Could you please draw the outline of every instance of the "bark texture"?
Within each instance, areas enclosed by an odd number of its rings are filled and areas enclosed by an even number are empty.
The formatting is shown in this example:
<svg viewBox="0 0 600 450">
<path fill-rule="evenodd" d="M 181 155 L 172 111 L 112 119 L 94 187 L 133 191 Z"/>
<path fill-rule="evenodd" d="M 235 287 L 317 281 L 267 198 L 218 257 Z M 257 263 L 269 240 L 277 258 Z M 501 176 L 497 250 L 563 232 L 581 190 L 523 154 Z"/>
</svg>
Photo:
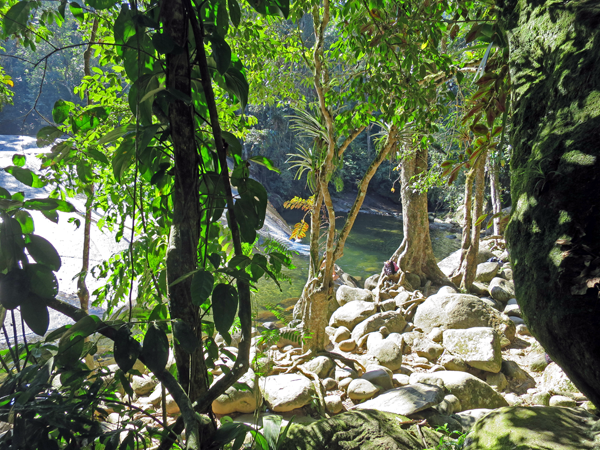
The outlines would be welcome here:
<svg viewBox="0 0 600 450">
<path fill-rule="evenodd" d="M 169 247 L 167 255 L 167 279 L 171 282 L 196 269 L 200 222 L 199 199 L 199 157 L 197 152 L 194 132 L 193 109 L 182 101 L 173 101 L 169 108 L 169 118 L 174 150 L 174 184 L 172 197 L 173 205 L 173 219 Z M 192 400 L 196 399 L 207 390 L 207 384 L 205 379 L 206 371 L 201 347 L 191 355 L 186 352 L 176 342 L 175 353 L 179 381 Z M 181 319 L 189 324 L 201 340 L 201 323 L 198 309 L 192 302 L 190 287 L 192 277 L 187 279 L 169 288 L 169 306 L 172 319 Z M 161 17 L 164 24 L 164 32 L 183 48 L 187 48 L 188 34 L 188 21 L 186 17 L 184 5 L 181 0 L 164 1 L 161 6 Z M 189 57 L 186 51 L 167 54 L 167 87 L 191 96 L 191 82 Z"/>
<path fill-rule="evenodd" d="M 596 1 L 544 2 L 520 0 L 502 2 L 502 25 L 508 32 L 510 47 L 510 65 L 513 89 L 514 126 L 511 135 L 513 154 L 511 165 L 512 216 L 506 234 L 511 254 L 517 298 L 531 331 L 551 356 L 564 370 L 577 387 L 600 407 L 600 329 L 597 324 L 600 313 L 599 285 L 595 283 L 600 259 L 600 108 L 600 9 Z"/>
</svg>

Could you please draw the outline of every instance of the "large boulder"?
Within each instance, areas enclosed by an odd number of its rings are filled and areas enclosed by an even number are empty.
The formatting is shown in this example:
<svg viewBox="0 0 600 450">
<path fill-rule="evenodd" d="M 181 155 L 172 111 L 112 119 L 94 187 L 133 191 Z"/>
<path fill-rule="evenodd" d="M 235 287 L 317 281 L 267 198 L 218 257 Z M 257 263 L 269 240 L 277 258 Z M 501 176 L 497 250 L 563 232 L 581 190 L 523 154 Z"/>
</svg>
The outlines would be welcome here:
<svg viewBox="0 0 600 450">
<path fill-rule="evenodd" d="M 370 409 L 404 415 L 410 415 L 438 404 L 444 399 L 444 390 L 438 386 L 422 384 L 415 384 L 389 390 L 374 399 L 367 401 L 356 406 L 357 409 Z"/>
<path fill-rule="evenodd" d="M 322 379 L 329 377 L 332 373 L 334 369 L 335 365 L 332 359 L 326 356 L 317 356 L 301 366 L 306 370 L 315 374 Z"/>
<path fill-rule="evenodd" d="M 495 450 L 575 450 L 598 449 L 597 431 L 595 431 L 597 418 L 579 408 L 551 407 L 505 407 L 491 412 L 477 422 L 474 426 L 466 441 L 465 449 L 476 450 L 482 449 Z"/>
<path fill-rule="evenodd" d="M 347 391 L 348 397 L 353 400 L 359 400 L 370 399 L 380 391 L 380 388 L 371 382 L 367 380 L 361 378 L 352 380 L 348 386 Z"/>
<path fill-rule="evenodd" d="M 386 391 L 393 388 L 392 371 L 385 367 L 374 364 L 370 364 L 366 366 L 366 371 L 360 378 L 368 381 L 380 387 L 382 391 Z"/>
<path fill-rule="evenodd" d="M 331 317 L 329 323 L 330 326 L 335 327 L 343 326 L 351 330 L 358 324 L 373 315 L 377 313 L 377 308 L 375 304 L 371 302 L 361 301 L 357 300 L 346 304 L 335 311 Z"/>
<path fill-rule="evenodd" d="M 579 392 L 579 391 L 563 371 L 556 363 L 553 362 L 548 365 L 544 371 L 540 385 L 540 389 L 556 394 L 570 395 Z"/>
<path fill-rule="evenodd" d="M 515 297 L 515 290 L 513 281 L 506 280 L 500 277 L 496 277 L 491 280 L 488 289 L 489 293 L 491 297 L 505 304 L 511 299 Z"/>
<path fill-rule="evenodd" d="M 353 410 L 328 419 L 318 421 L 309 425 L 301 425 L 293 424 L 290 428 L 286 438 L 282 443 L 280 450 L 416 450 L 423 450 L 423 439 L 430 443 L 439 442 L 442 435 L 428 427 L 417 428 L 416 424 L 408 428 L 401 423 L 409 419 L 398 415 L 371 410 Z"/>
<path fill-rule="evenodd" d="M 251 413 L 255 411 L 257 407 L 257 393 L 255 388 L 254 373 L 251 369 L 235 384 L 244 384 L 249 389 L 239 389 L 234 386 L 229 387 L 226 391 L 214 400 L 212 404 L 213 413 L 222 415 L 236 413 Z"/>
<path fill-rule="evenodd" d="M 271 409 L 276 412 L 286 412 L 297 408 L 301 408 L 311 402 L 313 395 L 315 395 L 313 383 L 305 376 L 298 374 L 280 374 L 267 377 L 259 381 L 259 386 L 262 394 L 265 400 Z"/>
<path fill-rule="evenodd" d="M 488 283 L 495 277 L 498 272 L 500 267 L 499 263 L 495 262 L 484 262 L 477 265 L 476 275 L 475 280 L 484 283 Z"/>
<path fill-rule="evenodd" d="M 339 287 L 336 293 L 336 300 L 341 307 L 350 302 L 357 301 L 366 301 L 373 302 L 373 295 L 371 291 L 367 289 L 355 288 L 344 285 Z"/>
<path fill-rule="evenodd" d="M 402 361 L 402 351 L 398 345 L 392 341 L 387 339 L 375 344 L 372 349 L 369 349 L 368 356 L 371 356 L 377 360 L 380 365 L 384 366 L 393 371 L 397 370 L 401 367 Z"/>
<path fill-rule="evenodd" d="M 401 333 L 406 326 L 406 322 L 402 314 L 396 311 L 389 311 L 380 313 L 372 315 L 372 316 L 356 325 L 352 332 L 352 339 L 358 342 L 360 338 L 368 333 L 376 331 L 385 326 L 390 333 Z"/>
<path fill-rule="evenodd" d="M 514 339 L 516 326 L 509 318 L 488 305 L 477 296 L 462 294 L 436 294 L 426 299 L 417 309 L 414 319 L 414 326 L 428 334 L 433 328 L 438 327 L 445 329 L 465 329 L 475 327 L 491 327 L 511 341 Z"/>
<path fill-rule="evenodd" d="M 497 408 L 508 405 L 505 399 L 486 383 L 478 378 L 466 372 L 450 371 L 440 371 L 432 373 L 413 373 L 410 377 L 410 384 L 420 383 L 437 385 L 446 389 L 451 394 L 455 395 L 459 400 L 463 410 L 482 408 Z"/>
<path fill-rule="evenodd" d="M 485 327 L 474 327 L 474 328 L 444 331 L 443 338 L 444 347 L 453 354 L 463 359 L 466 363 L 475 368 L 494 373 L 500 372 L 502 363 L 502 357 L 500 339 L 497 333 L 493 328 Z"/>
</svg>

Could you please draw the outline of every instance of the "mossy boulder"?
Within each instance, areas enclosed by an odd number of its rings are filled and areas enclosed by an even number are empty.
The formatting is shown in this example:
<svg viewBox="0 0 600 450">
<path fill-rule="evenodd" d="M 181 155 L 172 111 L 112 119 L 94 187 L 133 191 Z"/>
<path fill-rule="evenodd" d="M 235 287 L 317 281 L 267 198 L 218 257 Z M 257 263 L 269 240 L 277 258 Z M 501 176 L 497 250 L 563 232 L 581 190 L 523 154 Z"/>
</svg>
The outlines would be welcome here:
<svg viewBox="0 0 600 450">
<path fill-rule="evenodd" d="M 347 412 L 328 419 L 318 421 L 308 426 L 292 425 L 285 440 L 282 444 L 281 450 L 421 450 L 425 447 L 415 424 L 409 427 L 401 423 L 410 419 L 400 415 L 369 410 Z M 421 431 L 428 447 L 434 447 L 439 443 L 441 434 L 427 427 L 421 427 Z"/>
<path fill-rule="evenodd" d="M 594 430 L 598 419 L 579 408 L 549 407 L 505 407 L 491 412 L 476 423 L 468 437 L 465 450 L 485 449 L 492 450 L 575 450 L 600 449 L 600 439 L 599 432 Z"/>
</svg>

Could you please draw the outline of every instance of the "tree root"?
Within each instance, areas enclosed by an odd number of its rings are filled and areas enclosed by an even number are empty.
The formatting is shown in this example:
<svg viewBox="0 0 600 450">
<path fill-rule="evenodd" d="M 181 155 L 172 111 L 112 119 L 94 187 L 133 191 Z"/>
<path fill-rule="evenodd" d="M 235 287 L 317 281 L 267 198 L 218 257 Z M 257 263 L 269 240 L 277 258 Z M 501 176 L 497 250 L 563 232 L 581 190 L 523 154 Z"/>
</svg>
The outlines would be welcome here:
<svg viewBox="0 0 600 450">
<path fill-rule="evenodd" d="M 364 374 L 366 371 L 366 369 L 358 360 L 346 357 L 332 352 L 325 351 L 323 352 L 319 352 L 317 356 L 326 356 L 338 360 L 342 362 L 351 368 L 354 364 L 356 369 L 360 373 L 361 369 Z"/>
<path fill-rule="evenodd" d="M 308 371 L 301 367 L 298 367 L 298 369 L 301 373 L 307 377 L 312 379 L 315 386 L 315 391 L 316 391 L 319 403 L 319 409 L 320 409 L 319 413 L 327 418 L 331 418 L 327 412 L 323 394 L 322 389 L 322 385 L 319 378 L 315 373 Z"/>
</svg>

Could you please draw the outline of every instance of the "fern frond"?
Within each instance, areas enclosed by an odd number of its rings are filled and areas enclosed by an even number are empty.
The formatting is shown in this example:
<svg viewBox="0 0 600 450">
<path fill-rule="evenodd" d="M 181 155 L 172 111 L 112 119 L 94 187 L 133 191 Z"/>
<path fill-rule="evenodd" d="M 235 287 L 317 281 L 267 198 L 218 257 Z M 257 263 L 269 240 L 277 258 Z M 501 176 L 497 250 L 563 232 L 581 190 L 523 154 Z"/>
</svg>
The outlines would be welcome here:
<svg viewBox="0 0 600 450">
<path fill-rule="evenodd" d="M 289 240 L 297 238 L 300 239 L 306 237 L 306 232 L 308 231 L 309 227 L 308 223 L 303 220 L 293 226 L 294 227 L 292 233 Z"/>
</svg>

